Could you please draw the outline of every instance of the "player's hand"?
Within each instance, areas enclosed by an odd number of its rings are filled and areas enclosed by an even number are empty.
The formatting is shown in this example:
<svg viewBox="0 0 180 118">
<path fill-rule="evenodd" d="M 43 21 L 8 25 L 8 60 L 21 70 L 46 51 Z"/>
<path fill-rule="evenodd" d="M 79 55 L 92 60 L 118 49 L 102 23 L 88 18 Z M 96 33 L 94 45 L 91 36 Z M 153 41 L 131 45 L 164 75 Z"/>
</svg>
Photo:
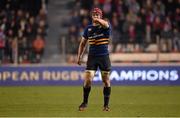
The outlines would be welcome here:
<svg viewBox="0 0 180 118">
<path fill-rule="evenodd" d="M 82 61 L 81 58 L 78 58 L 77 60 L 77 64 L 80 65 L 81 65 Z"/>
<path fill-rule="evenodd" d="M 98 22 L 98 18 L 93 18 L 95 17 L 92 18 L 94 22 Z"/>
</svg>

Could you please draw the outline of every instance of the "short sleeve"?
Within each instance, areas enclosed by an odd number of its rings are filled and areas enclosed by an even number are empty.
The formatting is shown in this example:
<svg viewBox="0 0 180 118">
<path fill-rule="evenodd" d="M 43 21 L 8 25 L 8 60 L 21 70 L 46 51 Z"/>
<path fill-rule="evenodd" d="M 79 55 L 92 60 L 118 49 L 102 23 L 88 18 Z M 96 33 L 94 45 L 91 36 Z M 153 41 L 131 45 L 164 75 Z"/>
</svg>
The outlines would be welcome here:
<svg viewBox="0 0 180 118">
<path fill-rule="evenodd" d="M 82 36 L 86 39 L 88 39 L 88 28 L 86 27 Z"/>
<path fill-rule="evenodd" d="M 109 22 L 109 27 L 108 28 L 110 37 L 112 37 L 112 27 L 110 23 Z"/>
<path fill-rule="evenodd" d="M 108 22 L 109 27 L 107 29 L 111 30 L 111 24 Z"/>
</svg>

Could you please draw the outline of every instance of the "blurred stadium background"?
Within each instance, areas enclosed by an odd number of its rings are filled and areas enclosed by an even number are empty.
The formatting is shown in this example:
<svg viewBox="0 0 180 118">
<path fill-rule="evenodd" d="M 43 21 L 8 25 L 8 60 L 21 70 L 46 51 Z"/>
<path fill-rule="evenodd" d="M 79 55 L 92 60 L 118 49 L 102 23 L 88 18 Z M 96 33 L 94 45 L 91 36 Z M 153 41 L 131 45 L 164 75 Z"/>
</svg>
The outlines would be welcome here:
<svg viewBox="0 0 180 118">
<path fill-rule="evenodd" d="M 180 0 L 0 0 L 0 116 L 76 116 L 104 116 L 108 117 L 112 116 L 157 117 L 176 117 L 180 116 L 180 86 Z M 94 7 L 98 7 L 102 9 L 104 14 L 103 17 L 110 21 L 112 28 L 112 39 L 110 43 L 109 50 L 111 52 L 112 70 L 111 76 L 113 88 L 112 89 L 111 105 L 112 111 L 108 113 L 101 112 L 102 103 L 101 86 L 95 86 L 91 94 L 90 103 L 88 110 L 82 113 L 77 111 L 77 107 L 81 101 L 82 92 L 81 88 L 83 77 L 82 77 L 84 66 L 80 67 L 76 66 L 76 56 L 81 37 L 83 30 L 90 22 L 89 12 Z M 98 71 L 94 79 L 94 85 L 101 85 L 100 74 Z M 86 62 L 87 54 L 87 49 L 83 58 L 84 63 Z"/>
<path fill-rule="evenodd" d="M 0 5 L 0 54 L 0 64 L 9 64 L 16 63 L 20 64 L 43 63 L 74 63 L 76 60 L 76 55 L 81 36 L 83 32 L 84 27 L 90 23 L 89 11 L 93 7 L 101 7 L 104 13 L 104 18 L 106 18 L 112 23 L 112 41 L 110 47 L 110 52 L 112 52 L 112 62 L 165 62 L 179 62 L 180 58 L 179 54 L 180 50 L 180 35 L 179 31 L 180 19 L 180 0 L 147 0 L 143 1 L 139 0 L 86 0 L 52 0 L 54 1 L 42 0 L 1 0 Z"/>
</svg>

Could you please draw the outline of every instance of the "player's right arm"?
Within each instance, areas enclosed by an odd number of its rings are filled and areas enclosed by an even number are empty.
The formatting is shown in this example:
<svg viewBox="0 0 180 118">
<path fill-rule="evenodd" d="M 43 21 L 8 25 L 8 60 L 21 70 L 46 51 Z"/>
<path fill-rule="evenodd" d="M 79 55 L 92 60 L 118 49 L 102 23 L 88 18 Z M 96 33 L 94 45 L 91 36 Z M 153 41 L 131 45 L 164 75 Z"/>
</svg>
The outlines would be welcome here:
<svg viewBox="0 0 180 118">
<path fill-rule="evenodd" d="M 95 22 L 99 24 L 104 28 L 109 28 L 109 23 L 105 20 L 98 18 L 92 18 L 94 22 Z"/>
<path fill-rule="evenodd" d="M 83 36 L 82 38 L 79 46 L 78 52 L 77 63 L 79 65 L 81 65 L 81 61 L 83 60 L 81 60 L 85 50 L 86 49 L 87 39 L 86 40 Z"/>
</svg>

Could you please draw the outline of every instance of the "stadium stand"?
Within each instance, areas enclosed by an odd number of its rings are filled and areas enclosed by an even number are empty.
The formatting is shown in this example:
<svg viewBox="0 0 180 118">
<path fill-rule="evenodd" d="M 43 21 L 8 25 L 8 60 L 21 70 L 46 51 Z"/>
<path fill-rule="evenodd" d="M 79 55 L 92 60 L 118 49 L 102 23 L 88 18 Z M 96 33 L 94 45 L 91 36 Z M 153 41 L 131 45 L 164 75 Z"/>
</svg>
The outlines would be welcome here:
<svg viewBox="0 0 180 118">
<path fill-rule="evenodd" d="M 48 2 L 47 0 L 1 0 L 0 3 L 0 63 L 4 64 L 9 63 L 15 63 L 15 62 L 20 64 L 25 63 L 37 63 L 41 62 L 41 58 L 43 54 L 43 50 L 45 43 L 45 38 L 47 34 L 47 11 L 46 7 Z"/>
<path fill-rule="evenodd" d="M 113 62 L 124 62 L 128 56 L 130 62 L 152 62 L 146 58 L 136 60 L 136 57 L 140 57 L 142 55 L 146 55 L 150 59 L 157 61 L 161 61 L 165 60 L 171 62 L 175 62 L 180 61 L 175 57 L 179 57 L 180 53 L 180 0 L 107 0 L 55 0 L 51 1 L 45 0 L 0 0 L 0 63 L 4 64 L 15 63 L 23 64 L 32 63 L 73 63 L 76 61 L 76 56 L 79 43 L 84 29 L 90 22 L 89 12 L 94 7 L 98 7 L 102 9 L 104 14 L 103 18 L 107 18 L 112 25 L 112 40 L 109 48 L 112 55 L 112 59 L 116 60 Z M 152 59 L 151 55 L 157 55 Z M 177 55 L 171 57 L 169 55 Z M 165 56 L 158 56 L 160 55 L 167 55 Z"/>
<path fill-rule="evenodd" d="M 119 59 L 122 57 L 129 55 L 128 58 L 132 60 L 137 57 L 140 57 L 139 53 L 155 53 L 156 56 L 158 52 L 163 53 L 172 54 L 178 55 L 180 51 L 179 49 L 180 45 L 180 0 L 121 0 L 76 0 L 72 4 L 71 17 L 69 27 L 68 40 L 70 45 L 73 44 L 73 48 L 72 51 L 69 47 L 68 53 L 75 55 L 76 52 L 73 50 L 77 50 L 79 42 L 79 38 L 80 38 L 83 32 L 84 27 L 90 23 L 90 19 L 89 14 L 90 10 L 94 7 L 98 7 L 102 9 L 104 14 L 103 18 L 107 18 L 112 25 L 112 40 L 111 44 L 110 49 L 113 54 L 119 55 Z M 161 61 L 166 60 L 168 61 L 177 60 L 177 59 L 168 58 L 168 54 L 165 60 L 163 57 Z M 69 59 L 69 62 L 74 61 L 71 56 Z M 136 57 L 132 57 L 133 54 Z M 126 58 L 122 59 L 125 60 Z M 141 61 L 141 59 L 138 60 Z"/>
</svg>

